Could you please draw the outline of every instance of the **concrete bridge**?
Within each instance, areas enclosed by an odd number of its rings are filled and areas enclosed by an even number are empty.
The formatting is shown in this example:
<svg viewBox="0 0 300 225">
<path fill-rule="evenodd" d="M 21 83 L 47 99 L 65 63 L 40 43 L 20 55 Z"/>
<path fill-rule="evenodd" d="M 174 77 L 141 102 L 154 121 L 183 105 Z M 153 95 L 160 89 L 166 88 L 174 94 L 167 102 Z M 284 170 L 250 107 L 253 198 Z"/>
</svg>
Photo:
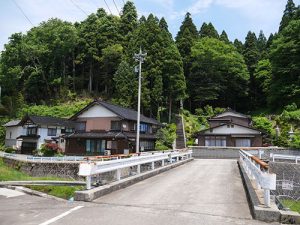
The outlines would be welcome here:
<svg viewBox="0 0 300 225">
<path fill-rule="evenodd" d="M 131 186 L 109 194 L 91 202 L 78 202 L 58 201 L 54 199 L 41 198 L 36 196 L 22 195 L 11 196 L 6 198 L 6 189 L 0 189 L 0 212 L 1 224 L 40 224 L 44 225 L 49 224 L 106 224 L 115 225 L 122 224 L 139 225 L 178 224 L 182 225 L 197 224 L 240 224 L 268 224 L 260 221 L 253 220 L 249 208 L 236 160 L 234 159 L 196 159 L 191 162 L 158 175 L 137 183 Z"/>
</svg>

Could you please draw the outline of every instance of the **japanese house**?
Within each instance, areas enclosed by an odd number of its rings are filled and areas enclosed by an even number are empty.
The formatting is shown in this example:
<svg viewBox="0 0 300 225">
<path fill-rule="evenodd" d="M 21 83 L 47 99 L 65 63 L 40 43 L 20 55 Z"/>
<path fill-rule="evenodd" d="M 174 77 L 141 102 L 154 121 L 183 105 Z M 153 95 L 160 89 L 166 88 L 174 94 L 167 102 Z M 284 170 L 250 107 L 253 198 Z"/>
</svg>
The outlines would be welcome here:
<svg viewBox="0 0 300 225">
<path fill-rule="evenodd" d="M 135 151 L 137 118 L 137 111 L 99 100 L 96 99 L 69 119 L 75 123 L 75 133 L 66 136 L 66 145 L 65 154 L 74 155 L 93 155 L 116 154 L 121 154 Z M 157 120 L 141 115 L 140 120 L 141 121 L 140 128 L 140 150 L 142 151 L 155 150 L 156 133 L 157 129 L 161 127 L 161 125 Z"/>
<path fill-rule="evenodd" d="M 7 127 L 6 128 L 6 138 L 5 142 L 6 146 L 15 148 L 15 149 L 20 151 L 20 153 L 25 154 L 32 154 L 33 150 L 40 148 L 42 144 L 47 143 L 57 143 L 63 150 L 65 144 L 63 139 L 64 135 L 74 132 L 74 123 L 66 119 L 44 116 L 31 116 L 27 115 L 21 120 L 15 121 L 11 121 L 3 126 Z"/>
<path fill-rule="evenodd" d="M 196 136 L 198 139 L 198 146 L 209 146 L 232 147 L 258 147 L 262 146 L 262 133 L 258 130 L 252 127 L 252 122 L 251 117 L 234 111 L 228 108 L 226 111 L 209 119 L 209 128 L 201 131 L 196 134 Z"/>
</svg>

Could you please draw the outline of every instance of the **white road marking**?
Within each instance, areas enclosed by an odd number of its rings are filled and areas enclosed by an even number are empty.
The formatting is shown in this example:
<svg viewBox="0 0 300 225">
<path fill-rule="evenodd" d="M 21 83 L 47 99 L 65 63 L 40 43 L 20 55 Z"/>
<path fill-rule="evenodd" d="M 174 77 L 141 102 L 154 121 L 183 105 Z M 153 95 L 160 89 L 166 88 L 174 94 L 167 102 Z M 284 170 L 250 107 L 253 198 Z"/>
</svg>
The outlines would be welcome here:
<svg viewBox="0 0 300 225">
<path fill-rule="evenodd" d="M 23 193 L 18 191 L 5 188 L 0 188 L 0 195 L 4 196 L 8 198 L 20 196 L 25 194 Z"/>
<path fill-rule="evenodd" d="M 75 207 L 55 217 L 40 224 L 38 225 L 47 225 L 52 223 L 66 216 L 72 212 L 79 209 L 83 207 L 84 206 L 79 206 Z"/>
</svg>

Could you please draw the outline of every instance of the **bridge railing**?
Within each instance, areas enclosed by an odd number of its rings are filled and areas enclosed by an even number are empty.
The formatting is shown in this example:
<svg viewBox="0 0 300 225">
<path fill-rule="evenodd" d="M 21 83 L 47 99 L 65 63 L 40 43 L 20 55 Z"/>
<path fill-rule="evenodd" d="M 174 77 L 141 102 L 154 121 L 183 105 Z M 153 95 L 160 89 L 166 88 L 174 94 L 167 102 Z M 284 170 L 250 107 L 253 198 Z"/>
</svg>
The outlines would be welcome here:
<svg viewBox="0 0 300 225">
<path fill-rule="evenodd" d="M 276 159 L 283 160 L 289 160 L 293 161 L 297 164 L 300 160 L 300 156 L 292 155 L 276 154 L 272 154 L 271 152 L 270 158 L 271 158 L 274 163 Z"/>
<path fill-rule="evenodd" d="M 258 189 L 262 188 L 264 191 L 264 202 L 265 206 L 269 207 L 270 205 L 270 190 L 276 190 L 276 174 L 272 174 L 268 172 L 268 164 L 264 162 L 257 157 L 245 151 L 242 150 L 238 153 L 240 153 L 240 159 L 242 163 L 242 165 L 246 172 L 248 176 L 254 180 Z"/>
<path fill-rule="evenodd" d="M 140 156 L 136 156 L 129 158 L 103 162 L 89 162 L 81 163 L 79 167 L 79 171 L 78 175 L 86 177 L 86 189 L 92 189 L 92 176 L 103 173 L 112 171 L 116 171 L 117 180 L 121 180 L 121 169 L 126 168 L 137 166 L 137 174 L 141 174 L 141 165 L 151 163 L 151 170 L 155 170 L 155 162 L 161 161 L 161 166 L 164 167 L 166 159 L 168 163 L 172 163 L 178 161 L 185 160 L 192 157 L 192 151 L 188 151 L 180 151 L 164 153 L 158 153 L 151 155 Z"/>
</svg>

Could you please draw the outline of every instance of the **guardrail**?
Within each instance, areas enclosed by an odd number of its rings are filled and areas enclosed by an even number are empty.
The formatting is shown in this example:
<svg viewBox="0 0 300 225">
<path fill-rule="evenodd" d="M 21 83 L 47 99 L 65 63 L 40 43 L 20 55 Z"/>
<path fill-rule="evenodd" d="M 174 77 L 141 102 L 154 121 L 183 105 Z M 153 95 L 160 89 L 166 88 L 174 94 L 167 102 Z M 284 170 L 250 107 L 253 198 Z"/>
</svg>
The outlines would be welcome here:
<svg viewBox="0 0 300 225">
<path fill-rule="evenodd" d="M 267 164 L 258 158 L 247 152 L 242 150 L 240 150 L 240 159 L 242 163 L 242 165 L 249 177 L 250 178 L 252 178 L 255 182 L 258 189 L 262 188 L 264 191 L 264 202 L 265 206 L 269 207 L 270 205 L 270 190 L 276 190 L 276 174 L 272 174 L 268 172 L 268 168 Z"/>
<path fill-rule="evenodd" d="M 78 156 L 71 156 L 55 157 L 39 157 L 31 156 L 27 156 L 26 159 L 26 161 L 43 162 L 60 162 L 77 161 L 84 161 L 86 157 Z"/>
<path fill-rule="evenodd" d="M 295 161 L 296 165 L 298 162 L 299 160 L 300 162 L 300 156 L 290 155 L 276 154 L 272 154 L 271 152 L 270 157 L 271 159 L 272 157 L 272 161 L 275 162 L 276 159 L 286 160 L 290 160 Z"/>
<path fill-rule="evenodd" d="M 78 175 L 86 177 L 86 189 L 92 189 L 92 176 L 102 173 L 112 171 L 116 171 L 117 180 L 121 180 L 121 169 L 131 167 L 137 166 L 137 174 L 141 174 L 141 165 L 151 163 L 151 170 L 155 170 L 155 162 L 161 161 L 162 167 L 165 166 L 166 159 L 168 163 L 172 163 L 175 161 L 185 160 L 192 157 L 192 151 L 191 150 L 187 151 L 179 152 L 157 153 L 152 155 L 140 156 L 136 156 L 126 159 L 120 159 L 111 161 L 101 162 L 91 162 L 81 163 L 79 167 L 79 171 Z"/>
</svg>

